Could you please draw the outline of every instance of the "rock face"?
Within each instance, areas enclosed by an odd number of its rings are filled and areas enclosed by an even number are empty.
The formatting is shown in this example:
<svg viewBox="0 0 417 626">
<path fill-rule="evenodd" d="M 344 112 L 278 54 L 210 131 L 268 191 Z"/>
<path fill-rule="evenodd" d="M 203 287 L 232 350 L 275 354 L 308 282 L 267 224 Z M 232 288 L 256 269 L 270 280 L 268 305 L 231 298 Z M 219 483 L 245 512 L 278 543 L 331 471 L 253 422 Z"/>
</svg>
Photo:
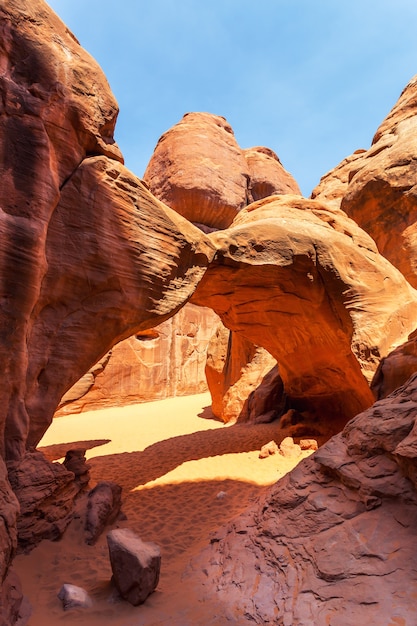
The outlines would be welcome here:
<svg viewBox="0 0 417 626">
<path fill-rule="evenodd" d="M 273 195 L 282 194 L 301 194 L 298 184 L 290 173 L 285 170 L 275 152 L 268 148 L 264 147 L 253 147 L 253 148 L 242 150 L 248 165 L 250 181 L 250 198 L 251 202 Z"/>
<path fill-rule="evenodd" d="M 50 467 L 52 485 L 40 494 L 30 482 L 34 480 L 31 452 L 47 428 L 62 395 L 118 341 L 157 325 L 175 313 L 189 298 L 214 253 L 203 233 L 176 213 L 156 200 L 141 182 L 122 165 L 122 157 L 113 137 L 118 108 L 101 69 L 42 0 L 7 0 L 0 5 L 1 36 L 0 41 L 1 80 L 0 150 L 0 273 L 2 280 L 0 308 L 2 375 L 0 379 L 0 453 L 9 462 L 10 478 L 21 494 L 22 512 L 18 522 L 21 539 L 32 533 L 29 509 L 41 511 L 36 523 L 46 527 L 49 513 L 43 518 L 45 497 L 57 513 L 61 507 L 65 519 L 67 498 L 61 499 L 61 478 L 70 482 L 71 472 Z M 18 507 L 0 461 L 0 507 L 2 511 L 0 527 L 0 580 L 4 579 L 16 542 L 16 518 Z M 51 531 L 58 533 L 62 523 L 52 515 Z"/>
<path fill-rule="evenodd" d="M 288 195 L 268 198 L 253 204 L 241 212 L 227 231 L 213 233 L 209 236 L 217 248 L 215 259 L 199 285 L 191 301 L 214 308 L 227 327 L 266 349 L 278 361 L 285 391 L 294 409 L 315 412 L 339 425 L 373 403 L 368 384 L 381 358 L 389 352 L 393 344 L 402 343 L 417 323 L 416 293 L 397 270 L 380 255 L 370 237 L 342 212 L 315 201 Z"/>
<path fill-rule="evenodd" d="M 232 128 L 224 118 L 207 113 L 187 113 L 181 121 L 169 130 L 160 139 L 143 177 L 154 196 L 205 230 L 227 228 L 241 209 L 256 199 L 276 193 L 300 193 L 298 185 L 291 175 L 284 169 L 275 153 L 268 148 L 258 147 L 243 151 L 237 144 Z"/>
<path fill-rule="evenodd" d="M 57 415 L 92 410 L 109 406 L 121 406 L 126 404 L 163 399 L 169 397 L 201 393 L 208 389 L 205 375 L 206 349 L 214 328 L 218 323 L 218 317 L 212 310 L 190 304 L 186 304 L 175 316 L 153 329 L 140 332 L 114 346 L 106 359 L 91 370 L 67 392 L 61 402 Z"/>
<path fill-rule="evenodd" d="M 410 336 L 407 341 L 382 359 L 379 365 L 371 384 L 371 388 L 376 398 L 381 399 L 389 395 L 396 389 L 405 383 L 417 370 L 417 331 L 414 331 Z"/>
<path fill-rule="evenodd" d="M 214 415 L 220 418 L 226 423 L 233 423 L 237 421 L 270 421 L 279 415 L 279 410 L 284 400 L 283 386 L 275 359 L 263 348 L 255 345 L 244 337 L 227 329 L 220 323 L 212 337 L 208 347 L 206 369 L 206 377 L 212 399 L 212 410 Z"/>
<path fill-rule="evenodd" d="M 83 486 L 76 482 L 74 473 L 67 470 L 61 463 L 51 463 L 39 452 L 28 453 L 20 460 L 9 463 L 9 480 L 20 505 L 20 512 L 17 522 L 19 549 L 23 551 L 30 549 L 43 539 L 56 540 L 61 536 L 72 518 L 74 502 Z"/>
<path fill-rule="evenodd" d="M 159 547 L 155 543 L 144 542 L 129 529 L 117 529 L 109 532 L 107 536 L 110 560 L 113 574 L 112 580 L 122 597 L 135 606 L 142 604 L 158 585 L 161 565 L 161 556 Z"/>
<path fill-rule="evenodd" d="M 210 546 L 194 563 L 193 579 L 198 575 L 204 587 L 205 597 L 215 594 L 240 623 L 279 624 L 295 626 L 316 625 L 353 626 L 357 624 L 412 624 L 415 620 L 415 607 L 417 555 L 417 536 L 415 522 L 417 511 L 417 375 L 408 384 L 352 420 L 343 431 L 271 488 L 263 500 L 215 536 Z"/>
<path fill-rule="evenodd" d="M 336 178 L 342 179 L 345 171 L 348 175 L 347 185 L 342 182 L 339 188 L 339 197 L 341 197 L 341 208 L 374 238 L 380 252 L 396 266 L 413 286 L 417 287 L 417 239 L 416 235 L 417 193 L 415 182 L 416 175 L 417 145 L 415 140 L 417 125 L 417 76 L 415 76 L 406 87 L 392 110 L 377 130 L 370 149 L 343 163 L 324 179 L 312 195 L 321 199 L 332 194 Z"/>
</svg>

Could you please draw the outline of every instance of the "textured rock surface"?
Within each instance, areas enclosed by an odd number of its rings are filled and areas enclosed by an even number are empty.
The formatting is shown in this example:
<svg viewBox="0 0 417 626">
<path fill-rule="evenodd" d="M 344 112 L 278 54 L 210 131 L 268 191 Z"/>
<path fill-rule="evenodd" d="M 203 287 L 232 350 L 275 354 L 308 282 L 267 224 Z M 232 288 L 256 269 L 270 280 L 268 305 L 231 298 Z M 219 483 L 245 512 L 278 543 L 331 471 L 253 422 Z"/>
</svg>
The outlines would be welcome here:
<svg viewBox="0 0 417 626">
<path fill-rule="evenodd" d="M 209 309 L 187 304 L 172 318 L 151 330 L 140 332 L 113 347 L 104 365 L 93 369 L 64 396 L 63 405 L 57 412 L 58 415 L 96 409 L 107 406 L 119 406 L 132 403 L 162 399 L 168 397 L 201 393 L 208 389 L 205 375 L 206 349 L 214 328 L 218 323 L 218 316 Z"/>
<path fill-rule="evenodd" d="M 417 513 L 417 375 L 410 383 L 349 422 L 342 433 L 334 437 L 317 452 L 271 488 L 263 500 L 213 537 L 211 545 L 194 563 L 193 578 L 200 576 L 206 598 L 213 594 L 240 623 L 277 624 L 288 626 L 316 625 L 351 626 L 358 624 L 414 624 L 417 587 L 417 531 L 415 522 Z"/>
<path fill-rule="evenodd" d="M 376 398 L 379 399 L 386 397 L 403 384 L 417 371 L 417 331 L 414 331 L 406 342 L 397 348 L 381 360 L 371 384 L 371 388 Z"/>
<path fill-rule="evenodd" d="M 238 211 L 248 204 L 248 192 L 249 170 L 242 152 L 237 143 L 232 129 L 225 118 L 207 113 L 187 113 L 181 120 L 161 137 L 145 172 L 144 179 L 152 192 L 156 197 L 191 221 L 199 223 L 215 228 L 225 228 L 229 226 Z"/>
<path fill-rule="evenodd" d="M 258 200 L 274 194 L 301 194 L 298 184 L 290 173 L 285 170 L 280 161 L 278 156 L 271 149 L 264 147 L 253 147 L 253 148 L 242 150 L 248 165 L 250 181 L 249 185 L 250 195 L 250 202 Z"/>
<path fill-rule="evenodd" d="M 44 3 L 9 0 L 1 9 L 3 33 L 0 51 L 5 72 L 0 85 L 3 107 L 1 132 L 5 146 L 0 161 L 2 214 L 1 272 L 5 287 L 1 309 L 4 336 L 1 347 L 5 374 L 0 381 L 1 404 L 0 425 L 6 423 L 6 455 L 13 459 L 22 457 L 26 446 L 35 446 L 45 430 L 62 395 L 119 340 L 159 323 L 171 315 L 189 298 L 212 254 L 200 231 L 154 199 L 144 186 L 120 163 L 121 155 L 113 139 L 117 107 L 104 76 L 97 65 Z"/>
<path fill-rule="evenodd" d="M 341 208 L 374 238 L 381 253 L 396 266 L 413 286 L 417 286 L 417 188 L 415 182 L 416 178 L 417 148 L 416 136 L 417 124 L 417 75 L 407 85 L 395 106 L 379 127 L 369 150 L 351 157 L 343 162 L 323 179 L 312 195 L 323 200 L 333 196 L 341 197 Z"/>
<path fill-rule="evenodd" d="M 225 422 L 233 423 L 237 421 L 256 421 L 263 418 L 268 414 L 270 421 L 279 415 L 279 409 L 283 399 L 283 384 L 278 372 L 276 361 L 265 349 L 256 346 L 243 336 L 228 330 L 220 322 L 208 345 L 206 369 L 206 376 L 212 400 L 212 410 L 214 414 Z"/>
<path fill-rule="evenodd" d="M 67 610 L 79 608 L 90 608 L 93 604 L 93 603 L 87 592 L 82 588 L 72 584 L 65 583 L 60 590 L 58 594 L 58 599 L 62 601 L 63 606 L 64 610 Z"/>
<path fill-rule="evenodd" d="M 373 399 L 366 380 L 371 379 L 380 359 L 395 346 L 404 341 L 417 323 L 416 293 L 393 266 L 380 255 L 370 237 L 342 212 L 315 201 L 288 195 L 268 198 L 253 204 L 241 212 L 229 229 L 209 235 L 217 249 L 216 257 L 193 297 L 193 302 L 212 307 L 219 315 L 226 326 L 266 349 L 278 361 L 285 391 L 295 409 L 315 411 L 323 418 L 340 424 L 371 404 Z"/>
<path fill-rule="evenodd" d="M 155 196 L 169 206 L 206 230 L 227 228 L 239 211 L 254 200 L 275 193 L 300 193 L 298 185 L 294 179 L 283 167 L 275 153 L 267 148 L 259 147 L 243 150 L 237 144 L 232 128 L 224 118 L 207 113 L 187 113 L 181 121 L 170 129 L 160 138 L 144 175 L 144 179 Z"/>
<path fill-rule="evenodd" d="M 112 523 L 118 518 L 121 508 L 121 499 L 122 489 L 118 484 L 108 481 L 100 481 L 88 494 L 88 499 L 86 512 L 85 529 L 86 542 L 91 545 L 95 543 L 104 530 L 106 526 Z"/>
<path fill-rule="evenodd" d="M 17 521 L 18 538 L 20 550 L 29 550 L 43 539 L 55 540 L 60 537 L 71 520 L 73 514 L 74 502 L 83 486 L 76 483 L 74 473 L 67 470 L 61 463 L 51 463 L 39 452 L 28 452 L 22 459 L 9 463 L 9 477 L 11 485 L 20 505 L 20 514 Z"/>
<path fill-rule="evenodd" d="M 161 564 L 161 556 L 159 547 L 154 543 L 142 541 L 137 535 L 128 529 L 117 529 L 109 532 L 107 536 L 110 560 L 113 574 L 112 580 L 122 597 L 135 606 L 143 603 L 150 594 L 154 592 L 158 584 Z"/>
</svg>

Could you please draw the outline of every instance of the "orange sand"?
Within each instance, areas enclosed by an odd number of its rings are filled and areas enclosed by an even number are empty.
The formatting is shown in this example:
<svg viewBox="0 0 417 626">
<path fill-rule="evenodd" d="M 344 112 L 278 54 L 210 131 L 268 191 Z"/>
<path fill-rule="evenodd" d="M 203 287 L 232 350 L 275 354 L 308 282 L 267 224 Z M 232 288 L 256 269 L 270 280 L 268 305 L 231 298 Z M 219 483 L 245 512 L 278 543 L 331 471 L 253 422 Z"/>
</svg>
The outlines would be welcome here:
<svg viewBox="0 0 417 626">
<path fill-rule="evenodd" d="M 162 554 L 161 579 L 157 590 L 141 607 L 133 607 L 127 603 L 114 601 L 109 583 L 111 576 L 105 533 L 94 547 L 84 544 L 82 519 L 75 519 L 60 542 L 45 541 L 28 555 L 21 555 L 16 558 L 14 568 L 22 580 L 24 590 L 34 608 L 29 626 L 79 625 L 84 626 L 153 626 L 164 624 L 179 626 L 203 626 L 217 608 L 206 606 L 203 600 L 195 598 L 189 583 L 183 583 L 181 577 L 191 557 L 207 545 L 211 533 L 236 515 L 294 466 L 294 462 L 277 455 L 259 460 L 259 451 L 262 445 L 273 439 L 279 443 L 286 434 L 275 424 L 251 426 L 247 425 L 225 426 L 211 417 L 209 393 L 118 408 L 113 408 L 56 418 L 40 444 L 40 448 L 52 461 L 61 459 L 69 447 L 85 447 L 91 468 L 91 487 L 99 480 L 113 480 L 123 487 L 123 511 L 128 518 L 116 525 L 131 528 L 145 541 L 153 541 L 160 546 Z M 63 610 L 57 594 L 63 583 L 71 583 L 85 588 L 93 598 L 94 605 L 91 609 Z"/>
</svg>

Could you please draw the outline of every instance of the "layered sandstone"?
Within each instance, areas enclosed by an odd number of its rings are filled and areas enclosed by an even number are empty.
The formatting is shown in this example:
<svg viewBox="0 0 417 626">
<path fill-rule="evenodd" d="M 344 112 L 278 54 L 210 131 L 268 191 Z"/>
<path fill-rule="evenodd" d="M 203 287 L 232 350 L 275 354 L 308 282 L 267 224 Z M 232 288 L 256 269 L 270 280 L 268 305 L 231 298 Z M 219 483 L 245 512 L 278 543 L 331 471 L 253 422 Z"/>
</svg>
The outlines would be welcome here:
<svg viewBox="0 0 417 626">
<path fill-rule="evenodd" d="M 140 332 L 114 346 L 105 359 L 91 369 L 63 397 L 57 415 L 72 413 L 112 406 L 117 406 L 178 396 L 201 393 L 207 390 L 207 383 L 205 374 L 207 346 L 218 322 L 218 317 L 212 310 L 190 304 L 186 304 L 176 315 L 153 329 Z"/>
<path fill-rule="evenodd" d="M 278 361 L 285 391 L 294 409 L 316 413 L 320 420 L 339 425 L 372 403 L 373 399 L 368 384 L 379 362 L 392 348 L 405 340 L 417 322 L 417 295 L 400 273 L 378 252 L 372 239 L 341 211 L 311 200 L 288 195 L 269 198 L 251 205 L 240 213 L 229 229 L 209 235 L 217 250 L 215 258 L 193 296 L 193 302 L 212 307 L 227 327 L 267 350 Z"/>
<path fill-rule="evenodd" d="M 232 615 L 241 623 L 327 626 L 354 626 L 358 624 L 413 624 L 415 619 L 417 548 L 415 521 L 417 513 L 417 377 L 413 376 L 409 383 L 352 420 L 343 431 L 271 488 L 262 500 L 214 536 L 209 547 L 193 562 L 193 582 L 198 578 L 202 586 L 201 594 L 209 601 L 214 594 L 226 615 Z"/>
</svg>

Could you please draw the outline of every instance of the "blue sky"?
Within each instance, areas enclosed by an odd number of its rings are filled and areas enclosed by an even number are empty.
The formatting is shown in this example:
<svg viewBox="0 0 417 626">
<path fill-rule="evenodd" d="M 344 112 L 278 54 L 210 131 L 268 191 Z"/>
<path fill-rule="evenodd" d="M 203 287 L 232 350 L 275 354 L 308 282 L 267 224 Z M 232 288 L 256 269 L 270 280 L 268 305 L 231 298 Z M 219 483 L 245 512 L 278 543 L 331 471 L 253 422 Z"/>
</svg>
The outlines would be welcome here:
<svg viewBox="0 0 417 626">
<path fill-rule="evenodd" d="M 276 152 L 284 165 L 296 178 L 306 197 L 323 175 L 356 149 L 369 147 L 375 130 L 395 103 L 404 87 L 417 71 L 417 2 L 413 0 L 352 0 L 341 2 L 334 0 L 91 0 L 48 0 L 51 6 L 103 68 L 120 106 L 116 137 L 125 157 L 126 164 L 137 176 L 142 176 L 160 135 L 190 111 L 206 111 L 225 116 L 233 128 L 238 142 L 244 148 L 259 145 L 268 146 Z"/>
</svg>

